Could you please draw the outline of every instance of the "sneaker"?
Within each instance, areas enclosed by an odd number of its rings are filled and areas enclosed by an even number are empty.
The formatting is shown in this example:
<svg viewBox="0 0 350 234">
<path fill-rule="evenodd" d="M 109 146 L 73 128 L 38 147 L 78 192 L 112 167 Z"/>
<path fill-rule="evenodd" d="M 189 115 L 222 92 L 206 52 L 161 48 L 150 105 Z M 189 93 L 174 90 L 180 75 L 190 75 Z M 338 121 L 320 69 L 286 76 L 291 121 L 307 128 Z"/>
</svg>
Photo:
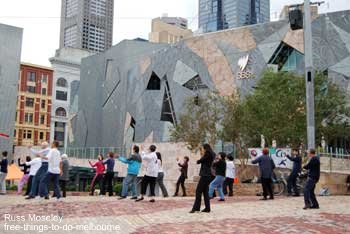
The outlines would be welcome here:
<svg viewBox="0 0 350 234">
<path fill-rule="evenodd" d="M 26 200 L 33 199 L 36 197 L 30 196 L 29 196 L 25 198 Z"/>
<path fill-rule="evenodd" d="M 140 198 L 135 200 L 135 202 L 138 202 L 144 200 L 144 198 L 142 197 Z"/>
<path fill-rule="evenodd" d="M 156 200 L 152 199 L 148 202 L 154 203 L 155 201 Z"/>
</svg>

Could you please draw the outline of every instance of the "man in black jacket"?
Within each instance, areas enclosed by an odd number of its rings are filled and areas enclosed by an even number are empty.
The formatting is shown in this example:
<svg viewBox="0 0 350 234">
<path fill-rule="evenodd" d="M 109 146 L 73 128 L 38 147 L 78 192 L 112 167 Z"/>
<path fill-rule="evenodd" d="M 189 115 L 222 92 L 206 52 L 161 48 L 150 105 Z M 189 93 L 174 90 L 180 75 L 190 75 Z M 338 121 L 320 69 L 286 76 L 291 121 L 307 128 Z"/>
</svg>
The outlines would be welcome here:
<svg viewBox="0 0 350 234">
<path fill-rule="evenodd" d="M 299 196 L 299 192 L 298 188 L 296 184 L 296 179 L 297 181 L 298 174 L 301 170 L 302 159 L 299 153 L 298 149 L 293 149 L 292 155 L 294 156 L 292 157 L 288 155 L 287 154 L 287 158 L 293 162 L 293 166 L 291 174 L 289 176 L 287 183 L 288 196 L 292 196 L 292 188 L 294 192 L 294 194 L 293 196 Z"/>
<path fill-rule="evenodd" d="M 320 176 L 320 161 L 318 157 L 317 158 L 315 149 L 310 149 L 309 154 L 310 159 L 308 163 L 304 167 L 304 169 L 308 170 L 308 176 L 306 184 L 304 190 L 304 197 L 305 207 L 302 209 L 319 209 L 319 205 L 314 192 L 316 185 L 319 180 Z"/>
</svg>

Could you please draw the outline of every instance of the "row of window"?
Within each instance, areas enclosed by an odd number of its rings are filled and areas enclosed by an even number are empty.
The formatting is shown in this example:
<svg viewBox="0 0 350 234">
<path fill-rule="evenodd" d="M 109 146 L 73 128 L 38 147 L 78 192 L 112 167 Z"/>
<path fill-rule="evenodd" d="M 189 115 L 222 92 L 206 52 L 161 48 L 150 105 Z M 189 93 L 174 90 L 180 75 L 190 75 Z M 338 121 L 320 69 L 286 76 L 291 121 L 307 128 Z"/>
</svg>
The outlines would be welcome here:
<svg viewBox="0 0 350 234">
<path fill-rule="evenodd" d="M 23 130 L 22 139 L 33 139 L 33 131 L 31 130 Z M 45 138 L 45 133 L 43 132 L 39 132 L 39 138 L 40 140 L 44 140 Z M 16 135 L 16 129 L 15 131 L 15 137 Z"/>
<path fill-rule="evenodd" d="M 24 122 L 28 124 L 33 124 L 33 119 L 34 113 L 25 113 L 25 115 Z M 45 115 L 40 115 L 40 119 L 39 123 L 42 125 L 45 125 L 46 123 L 45 118 L 46 120 Z M 17 116 L 16 117 L 17 119 Z"/>
<path fill-rule="evenodd" d="M 36 82 L 36 73 L 34 72 L 27 72 L 27 82 Z M 47 83 L 48 79 L 48 74 L 42 74 L 41 79 L 41 83 Z"/>
<path fill-rule="evenodd" d="M 27 92 L 35 94 L 36 92 L 36 88 L 37 87 L 28 85 L 27 88 Z M 47 95 L 47 90 L 46 88 L 42 88 L 41 90 L 41 94 L 43 95 Z"/>
<path fill-rule="evenodd" d="M 34 98 L 29 98 L 27 97 L 25 102 L 25 106 L 28 107 L 34 107 Z M 41 100 L 41 109 L 45 109 L 46 107 L 46 100 Z"/>
</svg>

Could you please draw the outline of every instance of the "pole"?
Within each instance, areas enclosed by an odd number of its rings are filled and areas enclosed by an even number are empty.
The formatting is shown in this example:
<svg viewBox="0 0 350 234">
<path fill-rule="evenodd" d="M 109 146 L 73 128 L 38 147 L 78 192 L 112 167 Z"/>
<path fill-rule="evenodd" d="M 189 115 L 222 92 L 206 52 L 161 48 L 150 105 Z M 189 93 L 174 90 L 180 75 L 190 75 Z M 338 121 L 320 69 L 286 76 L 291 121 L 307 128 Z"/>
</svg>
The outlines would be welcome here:
<svg viewBox="0 0 350 234">
<path fill-rule="evenodd" d="M 306 93 L 306 100 L 307 122 L 307 143 L 308 149 L 315 148 L 315 128 L 314 105 L 314 72 L 313 65 L 312 42 L 312 36 L 311 19 L 310 0 L 305 0 L 304 5 L 304 44 L 305 66 L 305 71 Z"/>
</svg>

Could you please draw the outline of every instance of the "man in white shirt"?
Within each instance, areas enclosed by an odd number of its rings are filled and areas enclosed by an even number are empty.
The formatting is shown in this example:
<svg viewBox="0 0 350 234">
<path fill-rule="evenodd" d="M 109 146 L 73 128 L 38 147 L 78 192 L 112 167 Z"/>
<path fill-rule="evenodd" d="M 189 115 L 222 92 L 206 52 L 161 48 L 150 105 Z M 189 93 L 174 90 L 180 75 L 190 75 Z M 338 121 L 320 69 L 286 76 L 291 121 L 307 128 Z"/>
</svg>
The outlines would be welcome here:
<svg viewBox="0 0 350 234">
<path fill-rule="evenodd" d="M 146 172 L 141 184 L 141 198 L 140 198 L 134 201 L 138 202 L 144 200 L 144 194 L 145 196 L 147 189 L 149 183 L 150 185 L 150 195 L 151 199 L 150 202 L 155 202 L 154 198 L 155 196 L 155 188 L 156 180 L 158 176 L 158 169 L 159 171 L 158 163 L 158 159 L 156 153 L 156 146 L 152 144 L 149 148 L 149 152 L 147 153 L 142 152 L 141 155 L 143 161 L 146 162 Z"/>
<path fill-rule="evenodd" d="M 30 161 L 25 163 L 28 166 L 30 166 L 29 176 L 28 183 L 28 187 L 26 195 L 29 195 L 32 187 L 33 178 L 34 178 L 37 172 L 41 166 L 42 165 L 42 161 L 40 156 L 38 155 L 35 156 L 37 157 Z"/>
<path fill-rule="evenodd" d="M 50 150 L 50 148 L 48 142 L 42 142 L 41 145 L 41 150 L 35 150 L 30 147 L 32 146 L 29 146 L 31 153 L 35 155 L 40 157 L 41 163 L 40 167 L 33 178 L 32 179 L 32 183 L 31 190 L 28 197 L 25 198 L 27 199 L 31 199 L 35 198 L 38 194 L 39 190 L 40 182 L 44 176 L 47 172 L 48 168 L 48 162 L 46 159 L 42 159 L 42 157 L 46 157 Z"/>
<path fill-rule="evenodd" d="M 227 157 L 226 168 L 226 176 L 224 184 L 224 188 L 223 191 L 226 196 L 227 192 L 227 188 L 228 186 L 229 190 L 228 196 L 233 196 L 233 185 L 235 177 L 235 170 L 234 159 L 232 155 L 228 155 Z"/>
<path fill-rule="evenodd" d="M 54 182 L 54 193 L 55 195 L 58 200 L 61 196 L 59 186 L 59 179 L 61 171 L 60 165 L 61 159 L 60 153 L 58 149 L 57 149 L 59 145 L 58 141 L 53 141 L 52 146 L 51 144 L 51 149 L 46 157 L 42 158 L 48 160 L 48 170 L 44 177 L 43 178 L 40 183 L 39 189 L 39 193 L 40 197 L 45 197 L 45 199 L 49 199 L 48 192 L 48 186 L 50 181 L 53 180 Z"/>
</svg>

